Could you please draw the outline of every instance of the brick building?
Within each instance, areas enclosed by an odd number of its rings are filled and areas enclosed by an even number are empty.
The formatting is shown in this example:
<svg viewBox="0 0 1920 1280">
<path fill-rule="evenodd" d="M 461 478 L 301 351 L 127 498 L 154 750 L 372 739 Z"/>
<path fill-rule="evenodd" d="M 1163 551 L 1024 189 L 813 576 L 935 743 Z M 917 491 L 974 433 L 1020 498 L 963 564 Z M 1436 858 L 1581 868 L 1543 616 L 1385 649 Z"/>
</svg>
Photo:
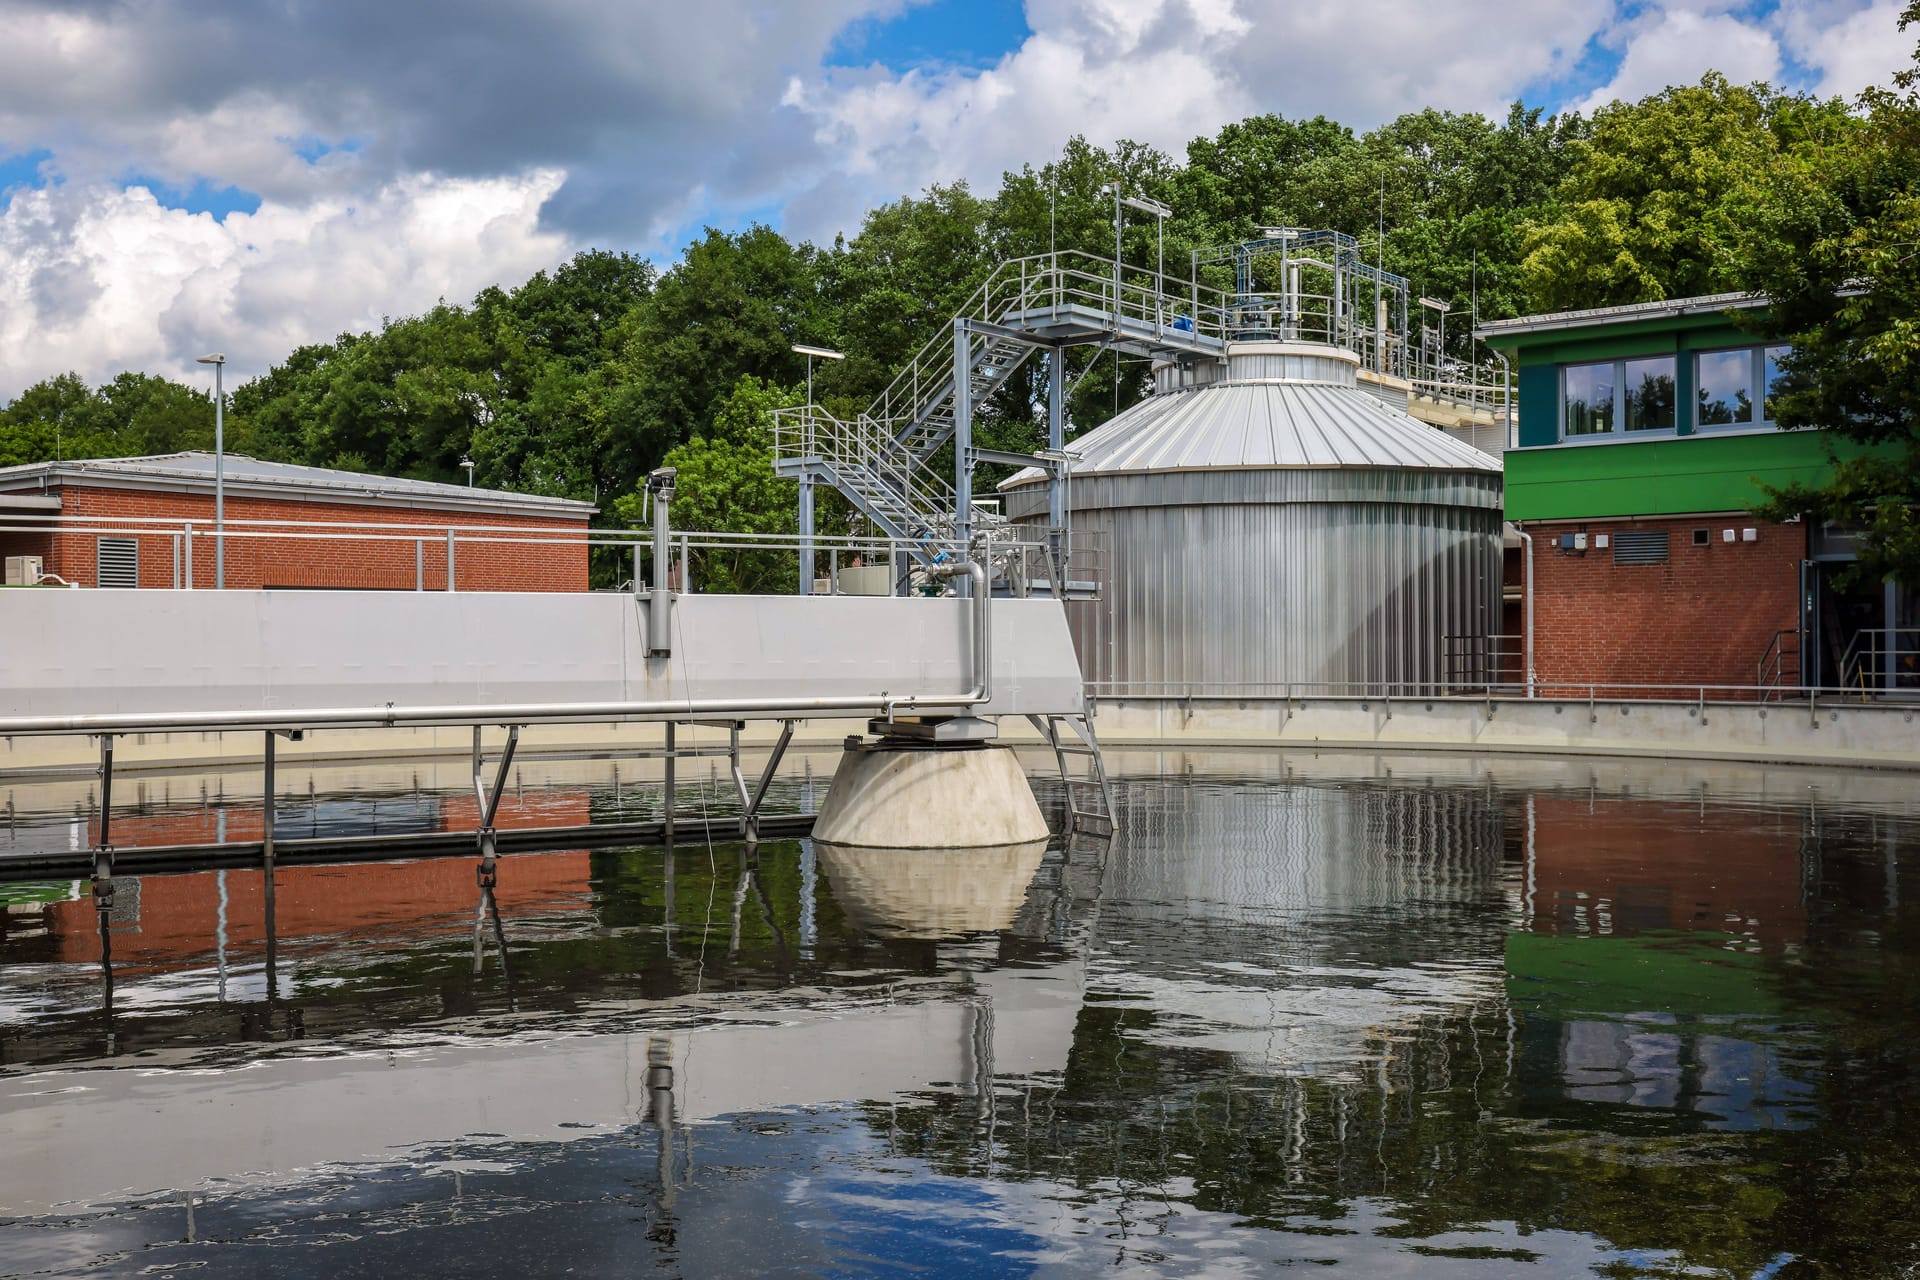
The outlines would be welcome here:
<svg viewBox="0 0 1920 1280">
<path fill-rule="evenodd" d="M 231 454 L 224 457 L 225 585 L 232 589 L 282 588 L 387 590 L 584 591 L 589 583 L 586 535 L 595 507 L 578 501 L 268 462 Z M 0 469 L 0 551 L 6 558 L 38 557 L 44 574 L 84 587 L 209 588 L 215 585 L 214 457 L 206 452 L 149 457 L 44 463 Z"/>
<path fill-rule="evenodd" d="M 1853 557 L 1845 531 L 1756 520 L 1763 484 L 1822 481 L 1830 452 L 1852 447 L 1822 431 L 1780 431 L 1771 419 L 1770 394 L 1785 347 L 1760 342 L 1735 319 L 1761 303 L 1745 295 L 1720 295 L 1483 322 L 1478 335 L 1512 358 L 1518 372 L 1519 434 L 1504 458 L 1506 515 L 1533 538 L 1535 671 L 1543 686 L 1615 686 L 1904 684 L 1909 678 L 1887 649 L 1899 650 L 1901 629 L 1920 625 L 1920 595 L 1895 583 L 1844 590 L 1833 572 Z"/>
</svg>

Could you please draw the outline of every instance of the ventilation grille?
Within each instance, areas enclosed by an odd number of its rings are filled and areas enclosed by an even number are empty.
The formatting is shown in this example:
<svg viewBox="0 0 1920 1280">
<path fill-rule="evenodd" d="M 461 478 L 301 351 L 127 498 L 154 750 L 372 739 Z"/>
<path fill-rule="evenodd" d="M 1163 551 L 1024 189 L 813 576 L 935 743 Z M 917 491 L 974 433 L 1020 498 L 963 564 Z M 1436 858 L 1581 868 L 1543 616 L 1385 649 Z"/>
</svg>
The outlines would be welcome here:
<svg viewBox="0 0 1920 1280">
<path fill-rule="evenodd" d="M 97 581 L 100 588 L 136 588 L 138 584 L 138 545 L 135 539 L 102 537 L 98 540 L 97 555 Z"/>
<path fill-rule="evenodd" d="M 1622 530 L 1614 533 L 1612 543 L 1614 563 L 1621 565 L 1642 565 L 1663 564 L 1669 562 L 1669 532 L 1662 530 Z"/>
</svg>

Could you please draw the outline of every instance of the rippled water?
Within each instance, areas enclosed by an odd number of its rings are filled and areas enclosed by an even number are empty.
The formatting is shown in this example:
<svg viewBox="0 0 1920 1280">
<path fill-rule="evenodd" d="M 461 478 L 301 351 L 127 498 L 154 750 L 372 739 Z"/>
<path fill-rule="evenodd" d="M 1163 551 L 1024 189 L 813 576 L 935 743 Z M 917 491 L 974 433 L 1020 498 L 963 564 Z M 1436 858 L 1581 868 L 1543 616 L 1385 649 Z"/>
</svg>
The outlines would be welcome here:
<svg viewBox="0 0 1920 1280">
<path fill-rule="evenodd" d="M 492 902 L 476 890 L 471 858 L 280 869 L 270 930 L 259 871 L 150 876 L 121 887 L 105 944 L 84 884 L 0 884 L 0 1274 L 419 1275 L 1259 1275 L 1316 1263 L 1363 1276 L 1920 1276 L 1920 1117 L 1920 787 L 1892 775 L 1701 766 L 1262 754 L 1119 756 L 1120 833 L 1039 853 L 886 854 L 796 843 L 509 855 Z M 313 785 L 314 827 L 443 830 L 462 820 L 460 779 L 374 769 Z M 536 774 L 508 806 L 522 822 L 634 815 L 658 794 L 595 766 Z M 118 831 L 246 830 L 247 801 L 176 778 L 114 822 Z M 16 848 L 88 820 L 83 797 L 13 788 Z M 804 761 L 780 793 L 789 805 L 811 794 Z"/>
</svg>

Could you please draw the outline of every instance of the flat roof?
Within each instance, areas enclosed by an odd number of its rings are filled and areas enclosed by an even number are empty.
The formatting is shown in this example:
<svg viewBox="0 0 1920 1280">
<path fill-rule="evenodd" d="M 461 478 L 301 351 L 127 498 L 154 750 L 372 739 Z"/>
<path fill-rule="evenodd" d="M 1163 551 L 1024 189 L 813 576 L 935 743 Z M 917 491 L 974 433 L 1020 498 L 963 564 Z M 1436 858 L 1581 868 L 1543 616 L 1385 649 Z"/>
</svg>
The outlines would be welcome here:
<svg viewBox="0 0 1920 1280">
<path fill-rule="evenodd" d="M 546 496 L 260 460 L 230 452 L 223 457 L 223 484 L 227 493 L 281 499 L 301 498 L 357 504 L 464 510 L 587 519 L 598 509 L 593 503 Z M 0 468 L 0 493 L 17 493 L 66 485 L 88 485 L 181 492 L 211 492 L 214 486 L 214 454 L 202 450 L 171 454 L 126 458 L 45 462 Z"/>
<path fill-rule="evenodd" d="M 1724 293 L 1525 316 L 1505 320 L 1480 321 L 1474 334 L 1486 340 L 1525 334 L 1575 329 L 1621 323 L 1761 307 L 1767 304 L 1765 296 L 1743 292 Z"/>
</svg>

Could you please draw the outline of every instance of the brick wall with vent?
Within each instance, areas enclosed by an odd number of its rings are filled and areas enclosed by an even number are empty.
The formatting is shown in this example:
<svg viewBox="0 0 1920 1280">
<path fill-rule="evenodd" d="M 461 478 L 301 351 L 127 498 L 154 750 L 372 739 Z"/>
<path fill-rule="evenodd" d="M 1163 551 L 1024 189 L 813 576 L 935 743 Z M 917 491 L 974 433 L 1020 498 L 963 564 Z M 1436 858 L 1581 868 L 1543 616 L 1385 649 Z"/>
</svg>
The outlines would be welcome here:
<svg viewBox="0 0 1920 1280">
<path fill-rule="evenodd" d="M 1804 526 L 1764 524 L 1744 516 L 1691 517 L 1528 524 L 1534 539 L 1535 603 L 1535 669 L 1545 685 L 1648 685 L 1672 692 L 1690 685 L 1754 685 L 1759 661 L 1777 632 L 1797 626 L 1800 564 L 1808 548 Z"/>
<path fill-rule="evenodd" d="M 379 505 L 231 495 L 227 498 L 226 585 L 235 589 L 279 588 L 413 590 L 418 580 L 427 591 L 447 589 L 447 529 L 455 530 L 454 585 L 461 591 L 586 591 L 588 584 L 587 519 L 481 510 L 432 510 L 398 503 Z M 18 535 L 6 553 L 42 555 L 46 572 L 79 585 L 163 589 L 185 584 L 186 555 L 173 532 L 115 532 Z M 63 525 L 110 530 L 112 517 L 199 522 L 192 555 L 192 586 L 211 589 L 215 572 L 212 495 L 69 485 L 60 488 Z M 248 520 L 317 522 L 377 527 L 299 538 L 246 536 L 258 528 L 237 523 Z M 410 526 L 384 537 L 380 526 Z M 513 541 L 524 536 L 548 541 Z"/>
</svg>

